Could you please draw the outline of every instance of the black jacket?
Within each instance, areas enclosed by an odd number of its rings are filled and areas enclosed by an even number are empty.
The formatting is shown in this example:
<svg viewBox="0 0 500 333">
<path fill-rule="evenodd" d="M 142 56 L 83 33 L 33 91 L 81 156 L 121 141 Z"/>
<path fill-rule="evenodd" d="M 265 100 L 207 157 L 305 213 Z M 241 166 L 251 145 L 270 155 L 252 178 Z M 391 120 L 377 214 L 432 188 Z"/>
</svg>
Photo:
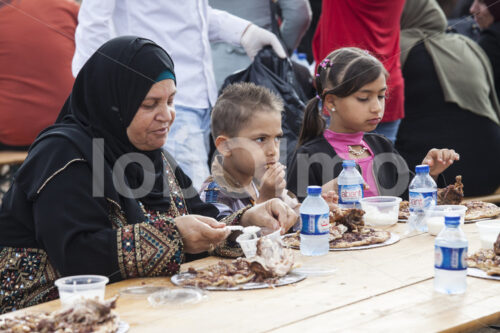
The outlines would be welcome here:
<svg viewBox="0 0 500 333">
<path fill-rule="evenodd" d="M 324 137 L 325 136 L 321 136 L 306 143 L 297 149 L 288 167 L 287 184 L 287 188 L 291 191 L 296 194 L 301 202 L 307 195 L 307 186 L 312 185 L 323 185 L 338 176 L 342 170 L 342 160 Z M 377 134 L 366 133 L 363 138 L 375 155 L 373 163 L 373 172 L 379 194 L 382 195 L 405 196 L 407 191 L 410 178 L 409 170 L 405 161 L 393 147 L 392 143 L 386 138 Z"/>
<path fill-rule="evenodd" d="M 496 89 L 497 96 L 500 98 L 500 22 L 494 22 L 489 28 L 482 31 L 479 40 L 479 45 L 483 48 L 485 52 L 488 56 L 492 65 L 493 70 Z"/>
</svg>

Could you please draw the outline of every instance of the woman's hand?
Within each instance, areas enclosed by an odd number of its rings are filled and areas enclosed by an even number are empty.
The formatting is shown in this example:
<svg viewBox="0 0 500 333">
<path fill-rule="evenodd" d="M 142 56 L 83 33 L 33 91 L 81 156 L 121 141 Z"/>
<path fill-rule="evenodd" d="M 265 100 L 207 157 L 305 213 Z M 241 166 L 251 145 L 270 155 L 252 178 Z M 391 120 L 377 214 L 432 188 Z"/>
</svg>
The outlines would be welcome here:
<svg viewBox="0 0 500 333">
<path fill-rule="evenodd" d="M 275 198 L 254 206 L 246 211 L 241 218 L 241 226 L 248 226 L 253 225 L 261 227 L 263 234 L 267 234 L 272 232 L 281 228 L 281 234 L 285 233 L 296 223 L 298 216 L 291 208 L 280 199 Z"/>
<path fill-rule="evenodd" d="M 259 193 L 259 197 L 256 203 L 261 203 L 266 201 L 280 196 L 286 186 L 285 175 L 285 166 L 278 162 L 269 167 L 265 172 L 262 177 L 260 183 Z"/>
<path fill-rule="evenodd" d="M 460 159 L 460 156 L 452 149 L 440 149 L 432 148 L 427 154 L 423 160 L 422 164 L 428 164 L 430 170 L 429 174 L 435 179 L 445 170 L 452 164 Z"/>
<path fill-rule="evenodd" d="M 175 218 L 174 220 L 183 240 L 184 248 L 184 252 L 194 254 L 212 250 L 218 244 L 222 242 L 227 238 L 231 231 L 224 228 L 226 225 L 217 221 L 213 218 L 197 215 L 186 215 Z"/>
</svg>

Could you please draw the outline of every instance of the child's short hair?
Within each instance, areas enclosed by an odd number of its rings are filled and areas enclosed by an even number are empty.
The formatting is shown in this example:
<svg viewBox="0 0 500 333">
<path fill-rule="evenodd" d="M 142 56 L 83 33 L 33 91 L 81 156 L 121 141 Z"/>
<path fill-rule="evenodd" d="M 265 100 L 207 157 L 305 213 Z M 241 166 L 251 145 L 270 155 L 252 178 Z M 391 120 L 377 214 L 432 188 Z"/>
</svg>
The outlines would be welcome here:
<svg viewBox="0 0 500 333">
<path fill-rule="evenodd" d="M 250 83 L 235 83 L 226 87 L 218 98 L 216 103 L 212 110 L 211 121 L 212 134 L 214 138 L 222 134 L 231 137 L 235 137 L 238 133 L 250 119 L 255 111 L 274 112 L 282 112 L 284 107 L 282 99 L 277 95 L 267 88 Z"/>
</svg>

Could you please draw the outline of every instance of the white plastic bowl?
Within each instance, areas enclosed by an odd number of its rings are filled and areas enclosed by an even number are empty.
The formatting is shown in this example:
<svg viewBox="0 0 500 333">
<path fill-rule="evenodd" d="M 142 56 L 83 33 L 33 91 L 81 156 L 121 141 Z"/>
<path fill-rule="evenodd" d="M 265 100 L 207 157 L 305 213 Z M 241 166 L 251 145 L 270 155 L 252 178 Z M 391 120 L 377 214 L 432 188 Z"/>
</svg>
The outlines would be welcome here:
<svg viewBox="0 0 500 333">
<path fill-rule="evenodd" d="M 438 205 L 429 208 L 426 213 L 426 217 L 425 220 L 427 224 L 429 234 L 433 235 L 437 235 L 444 227 L 445 216 L 460 216 L 460 225 L 464 225 L 465 214 L 467 207 L 460 205 Z"/>
<path fill-rule="evenodd" d="M 365 225 L 374 226 L 388 226 L 396 224 L 398 219 L 399 209 L 399 205 L 402 199 L 398 197 L 392 196 L 376 196 L 370 197 L 362 198 L 360 202 L 363 210 L 365 211 L 364 219 Z"/>
<path fill-rule="evenodd" d="M 497 239 L 500 232 L 500 220 L 490 220 L 486 221 L 481 221 L 476 223 L 479 233 L 481 244 L 481 248 L 488 249 L 493 249 L 493 245 Z"/>
<path fill-rule="evenodd" d="M 250 258 L 255 256 L 256 254 L 256 249 L 257 243 L 260 238 L 258 237 L 250 239 L 251 235 L 252 234 L 244 234 L 246 233 L 239 235 L 236 240 L 240 245 L 242 249 L 245 256 L 245 257 Z M 281 229 L 278 229 L 272 233 L 261 237 L 266 237 L 270 238 L 274 240 L 280 240 L 280 235 Z"/>
<path fill-rule="evenodd" d="M 76 276 L 62 277 L 54 282 L 58 289 L 60 300 L 63 306 L 70 305 L 76 301 L 83 299 L 95 299 L 100 301 L 104 301 L 105 286 L 109 281 L 108 277 L 97 275 L 80 275 Z"/>
</svg>

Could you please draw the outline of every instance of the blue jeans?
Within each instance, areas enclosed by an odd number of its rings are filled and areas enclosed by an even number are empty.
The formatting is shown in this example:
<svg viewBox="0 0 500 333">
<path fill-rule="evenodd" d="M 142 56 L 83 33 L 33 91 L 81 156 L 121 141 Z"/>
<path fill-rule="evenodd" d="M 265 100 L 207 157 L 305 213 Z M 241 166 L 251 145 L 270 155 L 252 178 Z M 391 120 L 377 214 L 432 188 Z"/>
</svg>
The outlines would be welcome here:
<svg viewBox="0 0 500 333">
<path fill-rule="evenodd" d="M 208 161 L 210 122 L 210 109 L 199 109 L 176 105 L 176 118 L 169 132 L 166 143 L 164 147 L 175 159 L 184 172 L 192 179 L 194 188 L 198 191 L 203 183 L 209 175 Z"/>
<path fill-rule="evenodd" d="M 395 120 L 397 121 L 379 123 L 377 127 L 372 133 L 375 133 L 383 135 L 387 137 L 394 145 L 395 143 L 397 134 L 401 120 L 401 119 Z"/>
</svg>

